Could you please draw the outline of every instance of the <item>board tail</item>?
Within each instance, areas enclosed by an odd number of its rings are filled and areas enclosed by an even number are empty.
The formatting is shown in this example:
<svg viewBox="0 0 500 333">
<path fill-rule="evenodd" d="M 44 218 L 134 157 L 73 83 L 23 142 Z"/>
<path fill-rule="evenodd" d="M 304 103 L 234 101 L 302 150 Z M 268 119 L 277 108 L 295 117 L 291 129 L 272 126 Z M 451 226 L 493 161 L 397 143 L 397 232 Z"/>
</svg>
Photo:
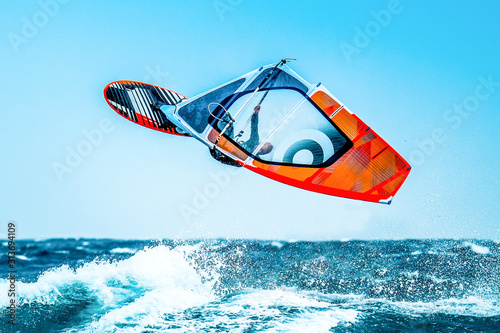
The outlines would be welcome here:
<svg viewBox="0 0 500 333">
<path fill-rule="evenodd" d="M 183 129 L 179 128 L 169 121 L 159 108 L 164 105 L 175 105 L 188 98 L 175 92 L 156 86 L 134 81 L 116 81 L 106 86 L 104 90 L 104 96 L 109 105 L 119 114 L 127 119 L 145 127 L 175 135 L 190 136 Z"/>
</svg>

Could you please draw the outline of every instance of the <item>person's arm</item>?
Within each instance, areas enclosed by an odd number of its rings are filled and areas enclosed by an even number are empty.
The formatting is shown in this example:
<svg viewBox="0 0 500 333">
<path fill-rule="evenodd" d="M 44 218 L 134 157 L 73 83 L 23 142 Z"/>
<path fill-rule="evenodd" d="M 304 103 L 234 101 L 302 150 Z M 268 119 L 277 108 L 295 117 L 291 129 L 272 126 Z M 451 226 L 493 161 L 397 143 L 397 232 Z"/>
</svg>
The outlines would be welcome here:
<svg viewBox="0 0 500 333">
<path fill-rule="evenodd" d="M 254 141 L 252 142 L 256 145 L 258 145 L 259 141 L 258 124 L 259 119 L 258 115 L 260 110 L 260 106 L 258 104 L 254 109 L 255 111 L 251 119 L 251 133 L 249 141 Z"/>
</svg>

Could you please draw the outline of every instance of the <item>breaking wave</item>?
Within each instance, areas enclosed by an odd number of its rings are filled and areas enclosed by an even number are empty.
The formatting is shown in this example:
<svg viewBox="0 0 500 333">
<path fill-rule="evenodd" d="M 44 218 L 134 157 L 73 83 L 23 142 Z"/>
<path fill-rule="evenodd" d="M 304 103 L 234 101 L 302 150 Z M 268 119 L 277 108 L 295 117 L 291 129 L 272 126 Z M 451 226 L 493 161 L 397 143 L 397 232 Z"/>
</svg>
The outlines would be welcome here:
<svg viewBox="0 0 500 333">
<path fill-rule="evenodd" d="M 136 241 L 88 240 L 49 240 L 34 242 L 25 241 L 20 248 L 19 277 L 16 288 L 17 293 L 16 326 L 8 325 L 6 312 L 0 315 L 2 332 L 146 332 L 253 331 L 278 332 L 330 332 L 335 328 L 352 332 L 399 330 L 412 331 L 426 330 L 435 331 L 456 328 L 494 332 L 500 324 L 499 275 L 499 244 L 486 241 L 369 241 L 309 242 L 221 240 L 176 242 L 170 241 L 150 242 Z M 7 279 L 0 279 L 0 305 L 5 309 L 11 300 L 6 296 L 10 284 Z"/>
</svg>

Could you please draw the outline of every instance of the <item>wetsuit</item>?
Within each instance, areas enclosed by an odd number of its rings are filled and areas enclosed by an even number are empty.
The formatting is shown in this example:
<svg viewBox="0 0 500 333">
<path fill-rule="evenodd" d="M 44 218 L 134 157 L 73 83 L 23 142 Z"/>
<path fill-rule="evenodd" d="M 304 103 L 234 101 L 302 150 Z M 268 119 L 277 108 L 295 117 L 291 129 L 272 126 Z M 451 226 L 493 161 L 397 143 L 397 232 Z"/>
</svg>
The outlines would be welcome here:
<svg viewBox="0 0 500 333">
<path fill-rule="evenodd" d="M 259 121 L 258 114 L 259 113 L 255 113 L 252 115 L 251 122 L 251 131 L 250 138 L 246 141 L 242 143 L 242 145 L 248 152 L 252 153 L 259 144 L 258 122 Z"/>
<path fill-rule="evenodd" d="M 250 138 L 246 141 L 241 144 L 244 149 L 253 154 L 254 149 L 259 145 L 258 120 L 258 113 L 253 113 L 251 120 L 251 131 Z M 227 156 L 214 148 L 210 148 L 210 152 L 213 158 L 224 164 L 241 167 L 241 164 L 234 159 Z M 231 124 L 226 131 L 226 132 L 229 137 L 233 137 L 234 129 Z"/>
</svg>

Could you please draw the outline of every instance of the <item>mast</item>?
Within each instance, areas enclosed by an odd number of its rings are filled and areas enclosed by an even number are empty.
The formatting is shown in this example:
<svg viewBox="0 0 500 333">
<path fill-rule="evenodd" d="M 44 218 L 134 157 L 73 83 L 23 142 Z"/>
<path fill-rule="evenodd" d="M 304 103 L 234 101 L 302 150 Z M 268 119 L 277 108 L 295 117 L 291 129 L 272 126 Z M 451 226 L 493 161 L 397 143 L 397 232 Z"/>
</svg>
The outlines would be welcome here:
<svg viewBox="0 0 500 333">
<path fill-rule="evenodd" d="M 297 59 L 289 58 L 284 58 L 279 61 L 267 75 L 264 79 L 259 85 L 253 92 L 249 98 L 237 112 L 230 120 L 223 129 L 218 136 L 214 144 L 214 148 L 217 145 L 219 141 L 222 136 L 226 131 L 235 121 L 237 117 L 255 95 L 263 86 L 267 81 L 269 79 L 270 79 L 277 68 L 287 63 L 288 62 Z M 258 105 L 262 103 L 264 99 L 267 96 L 268 90 L 261 99 Z"/>
</svg>

